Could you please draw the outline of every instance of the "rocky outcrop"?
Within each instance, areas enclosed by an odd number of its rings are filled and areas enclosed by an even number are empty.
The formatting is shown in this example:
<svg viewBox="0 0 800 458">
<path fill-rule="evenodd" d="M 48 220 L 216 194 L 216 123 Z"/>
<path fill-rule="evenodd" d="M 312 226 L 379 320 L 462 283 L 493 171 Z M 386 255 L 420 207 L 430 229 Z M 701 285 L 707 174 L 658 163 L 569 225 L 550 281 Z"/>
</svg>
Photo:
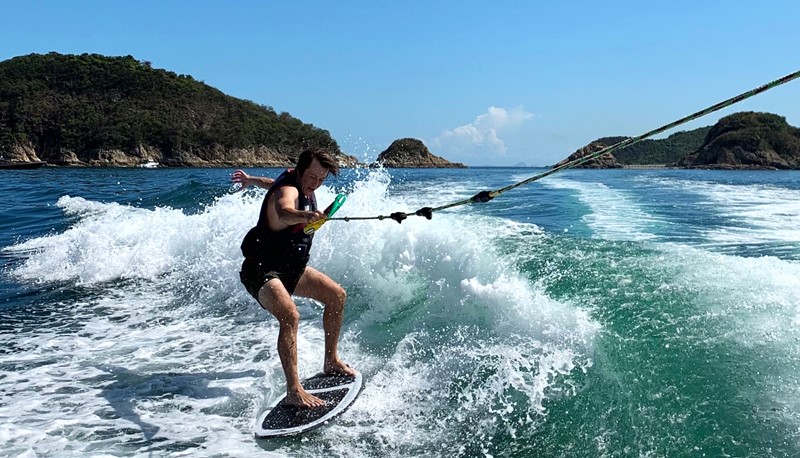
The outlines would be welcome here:
<svg viewBox="0 0 800 458">
<path fill-rule="evenodd" d="M 604 143 L 602 139 L 593 142 L 586 146 L 579 149 L 564 160 L 554 166 L 557 167 L 565 164 L 565 163 L 574 161 L 596 152 L 600 151 L 612 145 L 617 142 L 609 144 Z M 619 163 L 611 153 L 605 153 L 596 158 L 591 159 L 584 163 L 575 168 L 621 168 L 624 166 Z"/>
<path fill-rule="evenodd" d="M 702 150 L 687 157 L 680 165 L 687 168 L 698 168 L 731 170 L 740 169 L 795 169 L 800 168 L 800 162 L 795 158 L 785 158 L 772 149 L 758 148 L 749 149 L 740 145 L 732 145 L 728 146 L 716 145 L 716 147 L 706 150 Z"/>
<path fill-rule="evenodd" d="M 41 160 L 37 155 L 33 147 L 29 142 L 25 144 L 15 144 L 10 147 L 6 148 L 0 152 L 0 158 L 10 161 L 29 162 L 40 162 Z"/>
<path fill-rule="evenodd" d="M 17 144 L 10 147 L 0 147 L 0 169 L 28 169 L 37 168 L 48 164 L 40 160 L 32 146 L 28 144 L 22 145 Z"/>
<path fill-rule="evenodd" d="M 783 117 L 771 113 L 741 112 L 720 119 L 707 134 L 705 142 L 697 151 L 686 156 L 678 165 L 690 168 L 739 169 L 800 169 L 800 129 L 790 126 Z"/>
<path fill-rule="evenodd" d="M 443 158 L 431 154 L 423 142 L 417 139 L 409 138 L 402 138 L 394 141 L 386 150 L 379 154 L 376 163 L 384 167 L 393 168 L 467 168 L 464 164 L 450 162 Z"/>
</svg>

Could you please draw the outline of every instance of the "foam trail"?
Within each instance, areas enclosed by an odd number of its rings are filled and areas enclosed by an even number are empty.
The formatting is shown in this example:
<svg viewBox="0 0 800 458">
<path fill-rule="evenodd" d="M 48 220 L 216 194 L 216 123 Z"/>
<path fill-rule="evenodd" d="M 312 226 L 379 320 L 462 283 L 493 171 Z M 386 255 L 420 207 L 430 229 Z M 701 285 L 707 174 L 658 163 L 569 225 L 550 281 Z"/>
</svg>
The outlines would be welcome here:
<svg viewBox="0 0 800 458">
<path fill-rule="evenodd" d="M 653 227 L 664 223 L 661 219 L 645 211 L 624 192 L 612 189 L 601 183 L 588 183 L 570 180 L 563 178 L 552 178 L 541 182 L 543 185 L 553 189 L 568 189 L 576 191 L 581 202 L 589 207 L 591 211 L 582 218 L 597 237 L 609 240 L 632 241 L 644 241 L 658 239 L 653 232 Z"/>
<path fill-rule="evenodd" d="M 283 390 L 283 377 L 274 347 L 278 330 L 276 323 L 249 297 L 238 281 L 239 241 L 256 220 L 263 192 L 257 190 L 223 196 L 195 215 L 168 208 L 147 210 L 65 196 L 57 202 L 74 221 L 66 231 L 27 241 L 8 249 L 24 258 L 11 272 L 18 281 L 36 283 L 69 282 L 73 291 L 94 290 L 89 297 L 42 305 L 62 313 L 51 329 L 37 327 L 0 337 L 0 344 L 17 349 L 0 360 L 0 384 L 10 400 L 0 410 L 0 437 L 13 437 L 12 450 L 62 455 L 91 453 L 95 450 L 124 455 L 190 453 L 201 448 L 208 454 L 250 455 L 260 447 L 251 440 L 252 424 L 258 412 Z M 570 374 L 592 366 L 592 342 L 600 326 L 579 308 L 549 298 L 499 255 L 495 244 L 524 225 L 466 213 L 441 214 L 431 221 L 411 217 L 401 225 L 393 221 L 329 222 L 316 234 L 311 263 L 345 286 L 350 298 L 339 352 L 369 378 L 361 398 L 342 418 L 306 443 L 278 446 L 274 452 L 320 456 L 330 450 L 343 456 L 374 456 L 376 448 L 390 455 L 425 452 L 442 440 L 475 448 L 500 431 L 533 429 L 546 415 L 545 400 L 555 392 L 570 391 Z M 351 184 L 341 216 L 409 210 L 419 203 L 391 195 L 388 173 L 378 170 Z M 309 375 L 321 369 L 324 344 L 320 303 L 298 300 L 302 319 L 298 347 L 300 373 Z M 339 190 L 323 186 L 318 193 L 320 203 L 330 202 Z M 465 422 L 481 429 L 481 438 L 466 437 Z M 478 415 L 496 409 L 499 419 L 490 423 Z M 540 237 L 535 227 L 524 224 L 525 237 Z M 437 197 L 448 202 L 452 194 Z"/>
<path fill-rule="evenodd" d="M 767 186 L 747 186 L 747 187 L 716 184 L 705 186 L 701 183 L 696 183 L 693 187 L 696 191 L 705 195 L 711 200 L 718 212 L 737 225 L 708 233 L 708 238 L 722 244 L 730 245 L 778 241 L 790 243 L 800 243 L 800 191 L 783 189 Z"/>
<path fill-rule="evenodd" d="M 793 258 L 800 254 L 800 191 L 769 185 L 733 185 L 720 183 L 669 179 L 658 179 L 660 185 L 692 194 L 700 199 L 692 205 L 706 207 L 709 214 L 719 219 L 713 224 L 709 221 L 704 221 L 703 227 L 697 230 L 703 239 L 703 246 L 731 250 L 740 250 L 744 247 L 754 247 L 753 254 L 776 254 Z"/>
</svg>

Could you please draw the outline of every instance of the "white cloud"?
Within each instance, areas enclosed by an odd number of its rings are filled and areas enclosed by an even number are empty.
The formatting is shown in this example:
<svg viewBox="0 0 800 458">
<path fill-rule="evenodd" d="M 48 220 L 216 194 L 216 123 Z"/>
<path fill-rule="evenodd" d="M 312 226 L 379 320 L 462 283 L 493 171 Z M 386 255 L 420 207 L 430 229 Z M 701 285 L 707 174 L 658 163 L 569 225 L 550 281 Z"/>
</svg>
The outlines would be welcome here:
<svg viewBox="0 0 800 458">
<path fill-rule="evenodd" d="M 535 116 L 531 113 L 527 112 L 521 106 L 507 110 L 501 107 L 490 106 L 486 113 L 478 115 L 472 123 L 456 127 L 450 130 L 445 130 L 430 142 L 435 148 L 447 153 L 460 155 L 466 157 L 472 157 L 488 154 L 502 156 L 507 152 L 507 146 L 499 134 L 510 132 L 516 130 L 527 120 Z"/>
</svg>

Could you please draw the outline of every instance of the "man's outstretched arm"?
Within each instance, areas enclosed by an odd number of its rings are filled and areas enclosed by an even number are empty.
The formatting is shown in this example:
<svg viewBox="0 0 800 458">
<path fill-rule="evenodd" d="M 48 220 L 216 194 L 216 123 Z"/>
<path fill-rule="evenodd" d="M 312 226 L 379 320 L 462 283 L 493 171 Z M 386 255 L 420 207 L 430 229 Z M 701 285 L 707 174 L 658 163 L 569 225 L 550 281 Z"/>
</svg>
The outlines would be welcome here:
<svg viewBox="0 0 800 458">
<path fill-rule="evenodd" d="M 270 187 L 275 180 L 271 178 L 267 177 L 258 177 L 249 175 L 242 170 L 236 170 L 232 175 L 231 180 L 232 182 L 241 184 L 243 190 L 244 189 L 252 185 L 254 185 L 266 189 Z"/>
</svg>

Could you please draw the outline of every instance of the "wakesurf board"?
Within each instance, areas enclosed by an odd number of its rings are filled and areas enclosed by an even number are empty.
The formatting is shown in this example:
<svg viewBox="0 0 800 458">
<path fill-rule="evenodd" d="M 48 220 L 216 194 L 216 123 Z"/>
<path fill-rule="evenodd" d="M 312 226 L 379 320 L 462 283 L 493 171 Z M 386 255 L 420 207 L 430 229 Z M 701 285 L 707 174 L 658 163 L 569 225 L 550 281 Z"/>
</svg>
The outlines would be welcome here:
<svg viewBox="0 0 800 458">
<path fill-rule="evenodd" d="M 317 408 L 308 409 L 286 405 L 285 396 L 276 400 L 259 416 L 255 430 L 255 437 L 260 438 L 270 438 L 297 435 L 321 426 L 341 414 L 354 402 L 362 387 L 362 376 L 357 370 L 355 376 L 321 373 L 302 381 L 301 384 L 307 392 L 325 401 L 325 405 Z"/>
</svg>

